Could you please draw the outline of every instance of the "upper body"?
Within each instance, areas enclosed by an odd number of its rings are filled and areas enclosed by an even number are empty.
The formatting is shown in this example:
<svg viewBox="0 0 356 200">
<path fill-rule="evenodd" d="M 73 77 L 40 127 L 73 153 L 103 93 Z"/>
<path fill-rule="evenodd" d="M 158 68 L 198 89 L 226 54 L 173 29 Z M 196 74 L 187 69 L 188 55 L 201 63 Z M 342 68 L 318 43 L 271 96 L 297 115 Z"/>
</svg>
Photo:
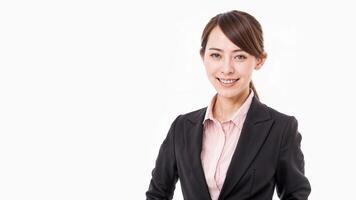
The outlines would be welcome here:
<svg viewBox="0 0 356 200">
<path fill-rule="evenodd" d="M 291 199 L 302 200 L 307 199 L 310 192 L 310 185 L 304 174 L 304 161 L 302 152 L 300 148 L 301 136 L 298 131 L 296 118 L 283 114 L 261 103 L 256 97 L 253 97 L 252 102 L 247 114 L 238 142 L 227 171 L 225 180 L 219 196 L 219 200 L 251 199 L 256 200 L 265 200 L 272 199 L 275 186 L 277 187 L 278 196 L 283 200 Z M 203 133 L 203 122 L 207 107 L 202 109 L 177 117 L 172 124 L 166 138 L 161 146 L 154 170 L 152 172 L 152 177 L 149 188 L 146 194 L 147 198 L 151 200 L 166 199 L 172 199 L 176 182 L 179 178 L 181 185 L 183 195 L 185 200 L 207 200 L 211 198 L 202 165 L 201 156 Z"/>
<path fill-rule="evenodd" d="M 172 199 L 176 181 L 180 179 L 183 195 L 186 200 L 203 200 L 208 199 L 215 200 L 242 199 L 265 200 L 271 199 L 276 185 L 279 198 L 286 200 L 296 199 L 298 200 L 307 199 L 311 189 L 308 181 L 304 174 L 304 161 L 302 152 L 300 148 L 301 136 L 298 131 L 296 119 L 273 109 L 260 102 L 257 92 L 251 79 L 254 70 L 260 70 L 266 59 L 267 55 L 264 49 L 261 25 L 255 18 L 247 13 L 235 10 L 217 15 L 211 19 L 204 29 L 202 36 L 200 54 L 206 70 L 207 77 L 217 92 L 209 106 L 177 117 L 172 124 L 166 138 L 161 146 L 152 177 L 149 189 L 146 193 L 147 199 Z"/>
</svg>

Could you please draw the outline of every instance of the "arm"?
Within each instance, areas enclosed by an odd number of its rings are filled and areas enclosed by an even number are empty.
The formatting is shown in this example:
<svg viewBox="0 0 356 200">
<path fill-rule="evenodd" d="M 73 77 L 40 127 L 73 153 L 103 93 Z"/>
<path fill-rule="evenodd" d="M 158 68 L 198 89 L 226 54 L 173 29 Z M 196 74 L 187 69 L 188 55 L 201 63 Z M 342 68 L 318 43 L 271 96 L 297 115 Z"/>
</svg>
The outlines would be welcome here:
<svg viewBox="0 0 356 200">
<path fill-rule="evenodd" d="M 152 172 L 152 179 L 151 179 L 148 191 L 146 193 L 147 200 L 169 200 L 173 198 L 174 191 L 176 182 L 177 182 L 178 178 L 177 170 L 174 147 L 174 138 L 175 126 L 176 122 L 179 116 L 173 122 L 167 135 L 160 147 L 159 154 L 156 160 L 155 167 Z"/>
<path fill-rule="evenodd" d="M 278 165 L 276 175 L 277 193 L 281 200 L 307 200 L 311 190 L 310 184 L 308 180 L 304 174 L 304 157 L 300 147 L 302 137 L 298 131 L 298 124 L 297 120 L 293 117 L 287 122 L 287 124 L 284 133 L 280 150 L 279 162 Z"/>
</svg>

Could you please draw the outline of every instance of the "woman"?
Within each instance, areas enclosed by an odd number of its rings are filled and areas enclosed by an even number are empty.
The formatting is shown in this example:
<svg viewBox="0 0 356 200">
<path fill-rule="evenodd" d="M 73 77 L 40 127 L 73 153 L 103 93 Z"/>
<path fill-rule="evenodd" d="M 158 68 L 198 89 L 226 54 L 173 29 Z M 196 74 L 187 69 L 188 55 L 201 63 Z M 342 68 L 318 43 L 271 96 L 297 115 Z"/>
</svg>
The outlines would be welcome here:
<svg viewBox="0 0 356 200">
<path fill-rule="evenodd" d="M 200 54 L 206 70 L 208 78 L 217 92 L 207 107 L 179 116 L 173 122 L 167 136 L 161 145 L 155 168 L 152 172 L 152 177 L 149 188 L 146 194 L 147 199 L 172 199 L 176 183 L 179 177 L 183 195 L 185 200 L 241 200 L 245 199 L 262 200 L 272 199 L 275 186 L 280 199 L 289 200 L 294 199 L 301 200 L 307 199 L 311 190 L 308 179 L 304 175 L 304 158 L 300 148 L 301 136 L 297 128 L 297 120 L 292 116 L 288 116 L 273 109 L 260 102 L 257 93 L 251 80 L 253 69 L 258 70 L 262 67 L 267 55 L 264 51 L 262 32 L 261 26 L 255 18 L 247 13 L 235 10 L 225 13 L 219 14 L 211 19 L 204 29 L 202 36 Z"/>
</svg>

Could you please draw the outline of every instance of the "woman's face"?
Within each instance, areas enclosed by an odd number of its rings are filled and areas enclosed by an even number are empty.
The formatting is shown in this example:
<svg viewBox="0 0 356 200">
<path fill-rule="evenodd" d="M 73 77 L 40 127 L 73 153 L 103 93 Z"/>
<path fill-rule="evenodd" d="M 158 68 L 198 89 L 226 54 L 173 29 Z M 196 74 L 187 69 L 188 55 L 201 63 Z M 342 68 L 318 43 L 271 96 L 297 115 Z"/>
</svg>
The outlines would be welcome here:
<svg viewBox="0 0 356 200">
<path fill-rule="evenodd" d="M 264 62 L 265 58 L 261 59 L 257 59 L 253 56 L 242 50 L 227 38 L 218 26 L 211 31 L 208 39 L 204 55 L 201 55 L 203 60 L 209 81 L 211 82 L 220 97 L 231 98 L 238 98 L 245 94 L 248 95 L 249 91 L 249 84 L 252 75 L 253 69 L 257 70 L 261 68 Z"/>
</svg>

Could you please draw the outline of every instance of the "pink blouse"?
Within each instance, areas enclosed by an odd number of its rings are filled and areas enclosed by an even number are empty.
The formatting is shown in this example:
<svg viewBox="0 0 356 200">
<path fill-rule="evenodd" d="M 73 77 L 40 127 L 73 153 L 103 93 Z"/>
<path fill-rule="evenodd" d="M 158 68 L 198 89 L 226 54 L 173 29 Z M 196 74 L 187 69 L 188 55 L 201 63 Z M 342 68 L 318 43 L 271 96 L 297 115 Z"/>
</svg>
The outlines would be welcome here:
<svg viewBox="0 0 356 200">
<path fill-rule="evenodd" d="M 221 123 L 214 118 L 212 110 L 216 100 L 217 95 L 214 96 L 209 105 L 203 122 L 204 127 L 202 148 L 201 157 L 202 164 L 206 180 L 212 200 L 217 200 L 223 185 L 230 162 L 238 142 L 243 124 L 252 101 L 254 94 L 251 89 L 247 99 L 231 119 Z"/>
</svg>

